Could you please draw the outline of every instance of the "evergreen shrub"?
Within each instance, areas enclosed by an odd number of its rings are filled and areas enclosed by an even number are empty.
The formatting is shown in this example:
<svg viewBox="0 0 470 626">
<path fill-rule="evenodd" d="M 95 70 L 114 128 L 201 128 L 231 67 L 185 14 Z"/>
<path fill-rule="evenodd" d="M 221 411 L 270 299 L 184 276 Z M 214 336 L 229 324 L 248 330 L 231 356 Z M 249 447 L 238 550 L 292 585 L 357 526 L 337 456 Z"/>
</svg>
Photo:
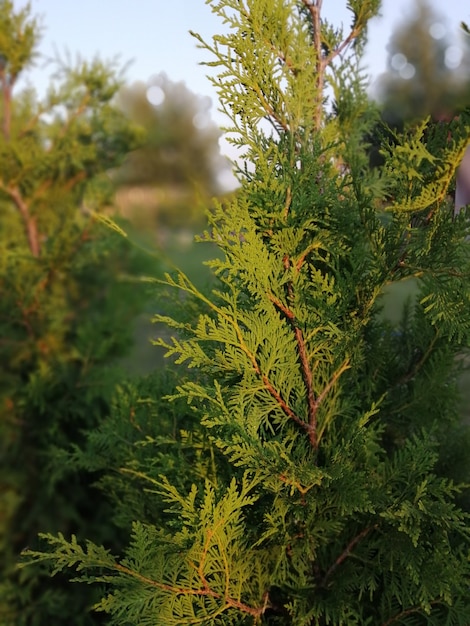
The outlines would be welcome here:
<svg viewBox="0 0 470 626">
<path fill-rule="evenodd" d="M 26 551 L 25 560 L 49 564 L 54 574 L 67 570 L 79 580 L 106 587 L 95 609 L 108 614 L 108 623 L 121 625 L 246 624 L 313 626 L 470 624 L 468 494 L 464 447 L 469 439 L 458 412 L 458 357 L 468 348 L 470 317 L 468 214 L 454 215 L 447 193 L 469 139 L 470 111 L 466 110 L 444 130 L 427 131 L 428 120 L 405 130 L 383 148 L 384 166 L 370 170 L 366 137 L 377 121 L 377 110 L 368 100 L 361 58 L 368 22 L 379 12 L 378 0 L 349 0 L 352 23 L 347 31 L 323 18 L 320 0 L 207 0 L 226 26 L 225 33 L 199 45 L 211 54 L 220 103 L 231 121 L 227 132 L 241 153 L 236 165 L 241 188 L 228 205 L 213 211 L 203 240 L 215 242 L 222 254 L 208 263 L 217 281 L 210 293 L 199 290 L 183 273 L 167 276 L 165 285 L 181 294 L 180 303 L 200 302 L 192 320 L 183 305 L 173 316 L 156 316 L 173 330 L 172 338 L 159 340 L 180 367 L 180 378 L 166 408 L 158 391 L 147 396 L 160 406 L 162 440 L 146 429 L 121 458 L 110 458 L 107 481 L 133 493 L 118 504 L 121 519 L 134 520 L 128 548 L 118 555 L 91 535 L 86 542 L 63 534 L 43 534 L 49 548 Z M 383 295 L 388 287 L 413 278 L 419 287 L 417 299 L 404 308 L 400 323 L 392 323 L 383 312 Z M 117 416 L 113 425 L 89 436 L 89 445 L 110 446 L 130 424 Z M 173 402 L 189 405 L 178 410 L 173 430 L 165 426 Z"/>
</svg>

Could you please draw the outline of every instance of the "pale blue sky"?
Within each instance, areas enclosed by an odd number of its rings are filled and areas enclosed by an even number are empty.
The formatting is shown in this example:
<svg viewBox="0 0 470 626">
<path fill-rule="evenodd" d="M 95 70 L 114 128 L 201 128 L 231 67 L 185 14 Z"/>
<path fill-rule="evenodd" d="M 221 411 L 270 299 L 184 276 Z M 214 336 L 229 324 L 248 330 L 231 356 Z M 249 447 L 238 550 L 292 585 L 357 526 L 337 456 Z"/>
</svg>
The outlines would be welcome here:
<svg viewBox="0 0 470 626">
<path fill-rule="evenodd" d="M 152 76 L 164 71 L 172 81 L 184 81 L 189 89 L 199 94 L 210 96 L 213 102 L 212 117 L 218 124 L 223 123 L 223 119 L 217 112 L 217 97 L 206 77 L 209 68 L 199 65 L 208 56 L 201 50 L 196 48 L 196 41 L 188 34 L 190 29 L 199 33 L 207 40 L 224 27 L 203 0 L 31 0 L 33 12 L 42 15 L 45 29 L 40 51 L 46 57 L 53 57 L 56 49 L 61 54 L 66 50 L 73 54 L 80 53 L 82 57 L 89 58 L 98 53 L 104 60 L 119 55 L 122 62 L 133 61 L 125 74 L 129 82 L 146 81 Z M 373 21 L 370 26 L 366 61 L 372 76 L 376 76 L 385 70 L 387 56 L 386 47 L 393 29 L 414 5 L 414 0 L 382 0 L 382 17 Z M 432 4 L 447 21 L 451 30 L 456 33 L 458 24 L 463 20 L 470 21 L 470 7 L 460 0 L 433 0 Z M 325 16 L 337 24 L 343 22 L 347 27 L 352 19 L 345 8 L 346 0 L 322 0 Z M 48 76 L 52 70 L 39 60 L 37 67 L 28 73 L 28 77 L 41 95 L 48 83 Z M 16 6 L 23 6 L 26 0 L 13 0 Z"/>
<path fill-rule="evenodd" d="M 90 57 L 97 53 L 104 59 L 119 55 L 123 63 L 129 60 L 133 61 L 126 74 L 130 81 L 145 80 L 164 70 L 173 81 L 183 80 L 192 91 L 214 97 L 209 82 L 205 77 L 208 69 L 197 64 L 205 58 L 204 52 L 196 48 L 196 43 L 189 33 L 190 28 L 208 39 L 223 28 L 220 22 L 203 0 L 31 0 L 33 12 L 42 15 L 45 29 L 40 52 L 47 56 L 54 56 L 54 48 L 62 53 L 67 49 L 73 54 L 78 52 L 85 57 Z M 386 56 L 386 46 L 393 28 L 414 5 L 413 0 L 382 0 L 382 17 L 373 21 L 370 27 L 370 42 L 366 59 L 372 74 L 376 75 L 385 69 Z M 448 21 L 450 26 L 454 28 L 463 20 L 470 21 L 470 7 L 464 8 L 462 0 L 433 0 L 432 4 Z M 346 0 L 323 0 L 323 10 L 329 19 L 348 25 L 351 19 L 349 13 L 345 10 Z M 47 82 L 48 69 L 40 69 L 41 63 L 31 74 L 31 79 L 41 89 Z M 25 0 L 14 0 L 17 6 L 25 5 Z"/>
</svg>

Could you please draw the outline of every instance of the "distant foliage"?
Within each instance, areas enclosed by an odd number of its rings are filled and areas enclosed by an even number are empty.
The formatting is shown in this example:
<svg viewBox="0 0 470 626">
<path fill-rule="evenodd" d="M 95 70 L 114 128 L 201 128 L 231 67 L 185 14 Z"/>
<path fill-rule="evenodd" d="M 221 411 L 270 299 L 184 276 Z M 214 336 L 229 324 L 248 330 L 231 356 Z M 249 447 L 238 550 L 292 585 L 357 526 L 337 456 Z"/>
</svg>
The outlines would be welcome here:
<svg viewBox="0 0 470 626">
<path fill-rule="evenodd" d="M 184 83 L 172 81 L 162 72 L 145 83 L 138 83 L 122 88 L 119 95 L 119 101 L 122 109 L 131 120 L 142 125 L 147 131 L 145 145 L 128 156 L 124 165 L 121 169 L 118 179 L 127 184 L 143 184 L 171 185 L 189 187 L 196 184 L 210 193 L 216 193 L 220 189 L 217 177 L 222 169 L 227 168 L 228 164 L 221 155 L 218 143 L 220 131 L 210 116 L 211 100 L 191 92 Z"/>
<path fill-rule="evenodd" d="M 221 132 L 211 117 L 211 101 L 190 91 L 184 83 L 172 81 L 162 72 L 145 83 L 137 83 L 121 88 L 119 95 L 119 106 L 128 118 L 145 129 L 145 138 L 142 146 L 130 153 L 113 178 L 121 189 L 118 199 L 123 212 L 135 223 L 146 228 L 193 228 L 204 223 L 204 208 L 213 195 L 219 195 L 227 190 L 224 184 L 230 169 L 229 161 L 220 152 L 219 140 Z"/>
<path fill-rule="evenodd" d="M 399 125 L 406 121 L 415 121 L 432 114 L 437 119 L 447 117 L 464 107 L 470 102 L 470 83 L 468 77 L 468 68 L 470 61 L 470 51 L 464 30 L 449 34 L 444 17 L 432 7 L 427 0 L 419 0 L 415 5 L 413 13 L 399 24 L 392 35 L 388 48 L 388 69 L 379 79 L 378 95 L 384 107 L 384 115 L 389 124 Z"/>
</svg>

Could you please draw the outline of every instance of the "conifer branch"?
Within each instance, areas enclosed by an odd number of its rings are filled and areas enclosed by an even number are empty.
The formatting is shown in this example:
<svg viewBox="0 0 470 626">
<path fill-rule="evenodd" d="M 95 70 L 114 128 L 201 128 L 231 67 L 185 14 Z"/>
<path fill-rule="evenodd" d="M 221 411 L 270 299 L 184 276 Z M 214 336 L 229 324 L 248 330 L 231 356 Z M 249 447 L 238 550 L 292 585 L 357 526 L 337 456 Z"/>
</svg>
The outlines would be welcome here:
<svg viewBox="0 0 470 626">
<path fill-rule="evenodd" d="M 261 33 L 257 32 L 257 34 L 263 41 L 266 46 L 276 55 L 277 59 L 289 69 L 295 77 L 297 75 L 298 71 L 295 65 L 285 52 L 279 49 L 269 40 L 264 37 L 260 37 Z M 250 13 L 243 6 L 239 10 L 242 15 L 244 16 L 247 21 L 251 21 L 250 18 Z"/>
<path fill-rule="evenodd" d="M 284 219 L 287 219 L 291 205 L 292 201 L 292 195 L 291 186 L 287 186 L 286 196 L 286 200 L 285 202 L 283 215 Z"/>
<path fill-rule="evenodd" d="M 276 122 L 277 122 L 284 132 L 288 133 L 290 130 L 289 124 L 284 120 L 280 116 L 269 103 L 268 99 L 259 85 L 254 85 L 252 88 L 258 97 L 262 106 L 268 115 L 270 117 Z"/>
<path fill-rule="evenodd" d="M 267 375 L 263 373 L 256 357 L 246 344 L 241 330 L 236 320 L 219 307 L 196 288 L 184 274 L 180 273 L 180 278 L 184 281 L 181 283 L 176 283 L 170 279 L 166 281 L 159 281 L 165 284 L 172 285 L 192 294 L 206 304 L 216 313 L 233 327 L 238 340 L 238 345 L 250 361 L 254 370 L 264 384 L 266 389 L 278 403 L 283 412 L 297 424 L 307 431 L 309 430 L 309 425 L 296 414 L 282 397 L 270 380 Z M 272 298 L 268 293 L 268 298 Z M 276 300 L 282 306 L 283 304 Z"/>
<path fill-rule="evenodd" d="M 318 449 L 317 428 L 317 419 L 316 415 L 317 409 L 317 402 L 313 388 L 313 377 L 308 358 L 303 332 L 296 322 L 295 314 L 279 300 L 268 294 L 269 298 L 285 315 L 290 322 L 293 329 L 296 340 L 301 370 L 302 376 L 307 394 L 307 401 L 308 423 L 297 417 L 296 421 L 301 424 L 308 434 L 310 443 L 314 450 Z M 293 289 L 292 282 L 288 282 L 286 289 L 288 298 L 292 301 L 293 295 Z M 291 266 L 289 256 L 285 255 L 283 261 L 284 268 L 288 271 Z"/>
<path fill-rule="evenodd" d="M 3 111 L 2 130 L 5 141 L 10 140 L 12 107 L 12 98 L 13 88 L 16 81 L 16 76 L 12 76 L 7 69 L 7 59 L 2 59 L 2 67 L 0 71 L 0 83 L 3 96 Z"/>
<path fill-rule="evenodd" d="M 324 587 L 330 578 L 336 570 L 351 554 L 351 552 L 355 546 L 373 530 L 377 528 L 377 524 L 376 524 L 362 530 L 359 534 L 350 541 L 344 550 L 337 558 L 327 571 L 323 577 L 321 582 L 321 586 Z"/>
<path fill-rule="evenodd" d="M 448 190 L 457 169 L 461 162 L 468 147 L 468 140 L 464 140 L 461 144 L 457 152 L 453 154 L 453 158 L 450 164 L 448 164 L 446 175 L 440 180 L 441 185 L 441 189 L 436 195 L 436 206 L 433 206 L 426 217 L 426 222 L 430 221 L 436 209 L 444 200 L 448 192 Z"/>
<path fill-rule="evenodd" d="M 335 384 L 340 377 L 346 370 L 350 368 L 349 361 L 347 357 L 340 367 L 334 373 L 332 377 L 326 386 L 318 397 L 316 401 L 317 409 L 331 389 Z"/>
<path fill-rule="evenodd" d="M 323 103 L 324 81 L 324 75 L 325 67 L 322 62 L 321 20 L 320 16 L 321 14 L 322 0 L 302 0 L 310 15 L 313 34 L 313 45 L 315 49 L 316 63 L 316 67 L 315 104 L 315 113 L 314 126 L 316 130 L 320 130 L 323 114 Z"/>
<path fill-rule="evenodd" d="M 28 244 L 31 254 L 35 257 L 40 257 L 40 243 L 36 217 L 31 215 L 27 204 L 23 198 L 18 187 L 7 187 L 2 183 L 0 183 L 0 189 L 4 191 L 11 199 L 20 213 L 23 223 L 28 242 Z"/>
<path fill-rule="evenodd" d="M 416 606 L 402 611 L 394 616 L 393 616 L 386 621 L 380 626 L 389 626 L 394 623 L 400 621 L 404 618 L 415 613 L 423 612 L 423 607 Z M 443 603 L 439 601 L 431 601 L 428 605 L 435 606 Z"/>
<path fill-rule="evenodd" d="M 316 60 L 317 68 L 316 66 L 317 83 L 316 110 L 314 122 L 316 131 L 320 128 L 323 115 L 323 99 L 325 84 L 325 73 L 326 69 L 338 55 L 340 55 L 360 34 L 363 29 L 355 24 L 345 39 L 334 49 L 324 54 L 321 27 L 321 16 L 322 0 L 302 0 L 311 17 L 313 36 L 313 43 L 315 50 Z"/>
<path fill-rule="evenodd" d="M 242 612 L 258 618 L 266 609 L 266 599 L 264 596 L 262 605 L 258 607 L 253 607 L 241 601 L 231 597 L 229 591 L 230 576 L 228 560 L 225 554 L 221 554 L 224 562 L 225 584 L 224 593 L 218 592 L 212 589 L 209 582 L 206 577 L 204 571 L 206 560 L 213 538 L 216 534 L 217 530 L 217 526 L 224 526 L 226 519 L 221 519 L 214 529 L 207 529 L 205 545 L 204 544 L 200 561 L 197 567 L 193 565 L 196 570 L 202 586 L 198 588 L 187 587 L 163 583 L 143 575 L 138 572 L 119 563 L 113 563 L 111 567 L 120 573 L 133 578 L 146 585 L 174 595 L 179 595 L 207 597 L 223 600 L 223 603 L 215 613 L 211 614 L 211 618 L 221 614 L 229 608 L 235 608 Z M 207 619 L 207 617 L 201 620 L 187 620 L 186 623 L 190 624 L 194 624 Z"/>
<path fill-rule="evenodd" d="M 406 374 L 402 376 L 394 386 L 395 388 L 412 380 L 416 376 L 419 371 L 424 365 L 433 352 L 435 345 L 437 341 L 440 336 L 438 329 L 430 342 L 427 349 L 417 362 L 410 369 Z"/>
</svg>

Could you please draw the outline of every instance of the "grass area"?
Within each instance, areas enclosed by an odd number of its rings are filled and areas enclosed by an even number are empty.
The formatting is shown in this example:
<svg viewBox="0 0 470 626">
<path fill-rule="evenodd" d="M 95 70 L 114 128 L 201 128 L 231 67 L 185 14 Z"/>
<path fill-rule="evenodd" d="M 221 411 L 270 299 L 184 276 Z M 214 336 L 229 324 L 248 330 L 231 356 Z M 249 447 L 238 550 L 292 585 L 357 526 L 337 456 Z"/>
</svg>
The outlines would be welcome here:
<svg viewBox="0 0 470 626">
<path fill-rule="evenodd" d="M 162 278 L 165 272 L 172 274 L 178 270 L 184 273 L 198 289 L 203 290 L 209 286 L 211 281 L 211 272 L 204 262 L 220 254 L 217 247 L 213 244 L 207 243 L 195 243 L 193 235 L 188 231 L 169 231 L 165 237 L 165 243 L 159 254 L 160 264 L 156 267 L 155 278 Z M 132 375 L 144 375 L 165 365 L 164 350 L 152 344 L 151 340 L 159 336 L 164 336 L 164 331 L 161 326 L 157 328 L 151 321 L 153 315 L 159 311 L 158 298 L 152 299 L 146 311 L 135 321 L 134 336 L 134 348 L 131 354 L 122 362 L 123 367 Z"/>
<path fill-rule="evenodd" d="M 383 296 L 383 302 L 384 308 L 383 313 L 384 317 L 394 324 L 396 324 L 401 320 L 405 304 L 409 301 L 412 302 L 416 296 L 418 287 L 416 279 L 410 278 L 386 287 Z"/>
</svg>

